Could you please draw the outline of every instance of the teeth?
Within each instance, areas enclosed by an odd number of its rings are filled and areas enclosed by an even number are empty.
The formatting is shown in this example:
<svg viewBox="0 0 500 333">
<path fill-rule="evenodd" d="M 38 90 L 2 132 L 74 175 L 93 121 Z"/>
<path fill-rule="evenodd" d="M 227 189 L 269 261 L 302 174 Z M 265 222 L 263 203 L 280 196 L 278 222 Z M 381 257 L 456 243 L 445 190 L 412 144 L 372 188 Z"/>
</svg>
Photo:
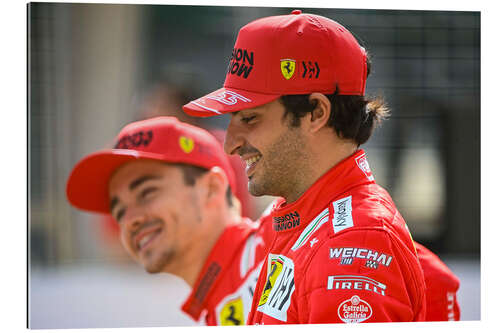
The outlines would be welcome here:
<svg viewBox="0 0 500 333">
<path fill-rule="evenodd" d="M 251 166 L 251 165 L 259 160 L 260 160 L 261 157 L 260 156 L 256 156 L 245 160 L 245 162 L 247 166 L 247 167 Z"/>
<path fill-rule="evenodd" d="M 146 236 L 141 239 L 138 245 L 139 249 L 141 249 L 155 234 L 156 233 L 152 233 Z"/>
</svg>

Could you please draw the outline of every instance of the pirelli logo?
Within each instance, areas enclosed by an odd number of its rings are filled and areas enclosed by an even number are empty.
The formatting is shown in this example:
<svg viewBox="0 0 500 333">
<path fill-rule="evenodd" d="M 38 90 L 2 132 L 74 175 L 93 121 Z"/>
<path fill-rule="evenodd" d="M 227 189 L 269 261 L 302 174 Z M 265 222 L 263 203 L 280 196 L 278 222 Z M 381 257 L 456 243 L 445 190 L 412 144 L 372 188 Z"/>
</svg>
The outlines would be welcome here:
<svg viewBox="0 0 500 333">
<path fill-rule="evenodd" d="M 386 285 L 375 280 L 367 277 L 354 275 L 338 275 L 336 276 L 328 276 L 327 285 L 327 290 L 360 290 L 369 291 L 380 295 L 385 296 L 387 287 Z"/>
</svg>

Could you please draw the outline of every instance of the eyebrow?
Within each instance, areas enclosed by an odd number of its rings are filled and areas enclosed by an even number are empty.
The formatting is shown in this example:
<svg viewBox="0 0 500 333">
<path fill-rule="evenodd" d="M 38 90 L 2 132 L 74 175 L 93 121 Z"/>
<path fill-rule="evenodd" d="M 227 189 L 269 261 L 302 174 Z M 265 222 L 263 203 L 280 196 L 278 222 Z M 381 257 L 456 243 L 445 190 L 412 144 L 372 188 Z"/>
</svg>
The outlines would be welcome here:
<svg viewBox="0 0 500 333">
<path fill-rule="evenodd" d="M 136 179 L 130 183 L 129 188 L 130 191 L 134 190 L 136 188 L 143 183 L 149 180 L 161 179 L 160 178 L 162 177 L 158 175 L 145 175 Z"/>
<path fill-rule="evenodd" d="M 161 177 L 162 176 L 154 175 L 145 175 L 136 179 L 130 183 L 129 188 L 131 191 L 136 188 L 143 183 L 149 180 L 160 179 Z M 117 196 L 113 196 L 115 197 L 111 198 L 110 205 L 110 212 L 112 212 L 114 208 L 119 202 L 119 200 Z"/>
</svg>

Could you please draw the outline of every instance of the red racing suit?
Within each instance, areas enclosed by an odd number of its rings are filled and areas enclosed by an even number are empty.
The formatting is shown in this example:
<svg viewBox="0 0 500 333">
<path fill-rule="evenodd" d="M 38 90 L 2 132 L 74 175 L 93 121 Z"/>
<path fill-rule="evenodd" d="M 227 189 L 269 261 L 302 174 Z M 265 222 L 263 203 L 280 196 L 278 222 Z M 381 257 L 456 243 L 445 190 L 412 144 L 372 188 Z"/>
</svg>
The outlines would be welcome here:
<svg viewBox="0 0 500 333">
<path fill-rule="evenodd" d="M 460 284 L 458 277 L 442 262 L 438 256 L 418 242 L 414 241 L 417 252 L 417 256 L 424 273 L 426 288 L 426 314 L 425 321 L 460 321 L 460 307 L 457 298 L 457 294 Z M 272 219 L 270 215 L 263 214 L 261 218 L 263 225 L 270 225 Z M 274 204 L 271 204 L 269 208 Z"/>
<path fill-rule="evenodd" d="M 256 291 L 248 321 L 249 324 L 348 323 L 400 321 L 425 321 L 425 282 L 423 272 L 418 260 L 414 244 L 405 222 L 387 192 L 375 183 L 363 150 L 358 151 L 332 168 L 312 185 L 296 202 L 287 205 L 284 199 L 278 200 L 271 213 L 274 235 L 256 286 Z"/>
<path fill-rule="evenodd" d="M 253 222 L 245 217 L 242 222 L 237 224 L 228 226 L 219 238 L 209 254 L 189 296 L 182 306 L 182 310 L 196 321 L 204 320 L 205 324 L 210 326 L 221 325 L 245 325 L 251 306 L 255 286 L 266 252 L 265 244 L 270 244 L 272 235 L 271 223 L 263 220 Z"/>
<path fill-rule="evenodd" d="M 460 283 L 459 279 L 453 273 L 434 253 L 419 243 L 415 242 L 418 257 L 422 268 L 424 272 L 425 281 L 427 289 L 426 292 L 426 316 L 425 321 L 456 321 L 460 320 L 460 308 L 457 299 L 457 293 Z"/>
</svg>

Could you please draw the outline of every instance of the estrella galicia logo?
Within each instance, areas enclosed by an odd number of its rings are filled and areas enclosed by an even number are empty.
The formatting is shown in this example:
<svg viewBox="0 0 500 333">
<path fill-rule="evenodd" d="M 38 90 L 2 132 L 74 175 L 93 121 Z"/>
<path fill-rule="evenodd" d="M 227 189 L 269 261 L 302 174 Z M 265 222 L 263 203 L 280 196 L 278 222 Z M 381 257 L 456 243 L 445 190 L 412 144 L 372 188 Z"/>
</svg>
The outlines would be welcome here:
<svg viewBox="0 0 500 333">
<path fill-rule="evenodd" d="M 233 49 L 228 68 L 228 74 L 236 75 L 240 77 L 242 76 L 246 79 L 250 73 L 253 68 L 254 62 L 254 53 L 247 50 L 239 48 Z"/>
<path fill-rule="evenodd" d="M 276 232 L 277 231 L 282 231 L 294 228 L 300 225 L 300 216 L 299 214 L 296 210 L 295 212 L 289 213 L 282 216 L 277 217 L 273 217 L 273 226 Z"/>
<path fill-rule="evenodd" d="M 295 71 L 295 67 L 296 61 L 292 59 L 281 59 L 280 62 L 281 71 L 283 76 L 286 80 L 289 80 L 293 75 Z"/>
<path fill-rule="evenodd" d="M 151 142 L 153 138 L 153 134 L 152 130 L 146 131 L 148 132 L 140 131 L 135 133 L 131 135 L 126 135 L 120 138 L 116 144 L 115 143 L 114 149 L 131 149 L 136 148 L 140 146 L 148 146 L 150 142 Z"/>
<path fill-rule="evenodd" d="M 306 78 L 309 79 L 313 78 L 317 79 L 319 76 L 320 72 L 320 68 L 318 63 L 316 62 L 307 61 L 302 61 L 303 70 L 302 77 L 302 78 Z"/>
</svg>

